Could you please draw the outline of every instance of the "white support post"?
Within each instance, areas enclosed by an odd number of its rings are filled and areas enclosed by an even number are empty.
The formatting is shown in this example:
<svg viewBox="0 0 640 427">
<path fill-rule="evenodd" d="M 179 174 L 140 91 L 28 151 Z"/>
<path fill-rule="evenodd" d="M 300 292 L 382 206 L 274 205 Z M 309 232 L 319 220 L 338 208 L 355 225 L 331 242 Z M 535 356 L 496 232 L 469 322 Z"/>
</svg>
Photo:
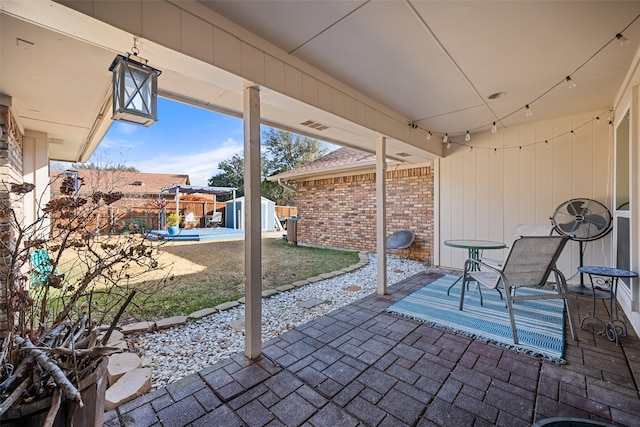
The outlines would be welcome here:
<svg viewBox="0 0 640 427">
<path fill-rule="evenodd" d="M 245 355 L 250 359 L 255 359 L 261 355 L 261 309 L 262 283 L 261 260 L 261 228 L 260 171 L 260 99 L 258 87 L 245 87 L 244 92 L 244 148 L 245 228 Z"/>
<path fill-rule="evenodd" d="M 377 293 L 384 296 L 387 292 L 387 276 L 386 253 L 386 157 L 386 137 L 379 137 L 376 141 L 376 236 L 377 258 Z"/>
</svg>

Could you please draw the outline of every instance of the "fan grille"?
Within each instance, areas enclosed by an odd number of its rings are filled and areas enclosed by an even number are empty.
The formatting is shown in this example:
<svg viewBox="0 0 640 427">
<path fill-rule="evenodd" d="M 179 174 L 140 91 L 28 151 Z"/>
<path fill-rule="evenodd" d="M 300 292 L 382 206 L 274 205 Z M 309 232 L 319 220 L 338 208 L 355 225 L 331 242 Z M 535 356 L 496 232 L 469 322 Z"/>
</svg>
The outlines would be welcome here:
<svg viewBox="0 0 640 427">
<path fill-rule="evenodd" d="M 563 203 L 557 207 L 551 219 L 555 229 L 559 234 L 567 236 L 574 240 L 585 241 L 595 240 L 605 235 L 611 230 L 612 222 L 612 216 L 609 210 L 604 205 L 597 201 L 590 199 L 572 199 Z"/>
</svg>

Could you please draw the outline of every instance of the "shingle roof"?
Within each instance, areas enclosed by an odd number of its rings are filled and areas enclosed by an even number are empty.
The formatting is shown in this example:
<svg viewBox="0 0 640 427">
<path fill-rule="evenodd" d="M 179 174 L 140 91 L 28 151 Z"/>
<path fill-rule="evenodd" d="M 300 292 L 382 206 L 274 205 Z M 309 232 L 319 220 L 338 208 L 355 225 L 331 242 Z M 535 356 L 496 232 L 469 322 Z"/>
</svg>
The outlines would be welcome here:
<svg viewBox="0 0 640 427">
<path fill-rule="evenodd" d="M 181 174 L 161 174 L 136 172 L 78 169 L 79 177 L 84 178 L 84 184 L 81 192 L 85 193 L 96 191 L 108 192 L 113 191 L 120 192 L 130 195 L 159 195 L 162 187 L 169 187 L 175 184 L 186 185 L 190 184 L 189 176 Z M 61 174 L 64 178 L 65 171 L 50 171 L 50 177 L 52 185 L 51 190 L 53 194 L 59 194 L 59 180 L 56 181 Z"/>
<path fill-rule="evenodd" d="M 314 161 L 294 169 L 270 177 L 270 180 L 277 180 L 278 178 L 287 179 L 291 179 L 297 177 L 331 171 L 347 170 L 363 166 L 370 166 L 375 164 L 375 155 L 358 150 L 346 147 L 342 147 Z"/>
</svg>

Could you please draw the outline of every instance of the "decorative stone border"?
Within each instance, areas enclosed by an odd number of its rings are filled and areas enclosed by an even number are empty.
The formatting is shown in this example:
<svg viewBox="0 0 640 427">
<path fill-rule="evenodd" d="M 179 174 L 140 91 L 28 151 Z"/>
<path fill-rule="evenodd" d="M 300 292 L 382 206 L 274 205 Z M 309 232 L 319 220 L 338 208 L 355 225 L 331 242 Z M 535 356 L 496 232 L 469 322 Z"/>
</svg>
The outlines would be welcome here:
<svg viewBox="0 0 640 427">
<path fill-rule="evenodd" d="M 113 409 L 148 392 L 151 388 L 151 368 L 142 368 L 140 356 L 126 352 L 127 347 L 125 339 L 126 335 L 141 332 L 148 332 L 165 329 L 186 324 L 189 320 L 196 320 L 215 313 L 233 308 L 245 303 L 244 297 L 234 301 L 230 301 L 220 304 L 213 308 L 205 308 L 192 313 L 187 316 L 175 316 L 152 322 L 138 322 L 125 325 L 118 331 L 113 332 L 107 345 L 122 348 L 124 353 L 115 354 L 109 357 L 108 371 L 109 387 L 106 392 L 105 407 L 106 411 Z M 289 291 L 319 281 L 332 278 L 360 269 L 369 263 L 368 252 L 360 251 L 359 256 L 359 262 L 343 269 L 311 277 L 305 280 L 297 281 L 289 285 L 280 286 L 275 289 L 262 291 L 262 298 L 268 298 L 280 293 Z"/>
</svg>

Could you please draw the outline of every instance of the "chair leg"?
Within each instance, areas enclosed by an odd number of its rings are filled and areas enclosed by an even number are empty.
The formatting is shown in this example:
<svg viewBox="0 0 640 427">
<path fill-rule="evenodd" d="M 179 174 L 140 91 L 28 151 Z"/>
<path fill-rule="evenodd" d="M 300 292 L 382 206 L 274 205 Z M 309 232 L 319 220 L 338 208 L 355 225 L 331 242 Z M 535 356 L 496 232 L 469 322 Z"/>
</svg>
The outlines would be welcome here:
<svg viewBox="0 0 640 427">
<path fill-rule="evenodd" d="M 465 291 L 467 283 L 466 276 L 466 271 L 463 273 L 461 290 L 460 299 L 459 310 L 463 310 L 464 299 Z"/>
<path fill-rule="evenodd" d="M 505 295 L 507 304 L 507 308 L 510 319 L 511 326 L 513 335 L 514 344 L 519 344 L 519 343 L 513 311 L 513 306 L 511 298 L 512 297 L 510 289 L 506 288 L 505 289 Z"/>
<path fill-rule="evenodd" d="M 564 301 L 564 304 L 566 309 L 567 317 L 572 338 L 575 342 L 578 340 L 569 305 L 568 296 L 568 290 L 565 277 L 559 270 L 554 270 L 556 281 L 556 285 L 558 293 L 561 294 Z"/>
</svg>

